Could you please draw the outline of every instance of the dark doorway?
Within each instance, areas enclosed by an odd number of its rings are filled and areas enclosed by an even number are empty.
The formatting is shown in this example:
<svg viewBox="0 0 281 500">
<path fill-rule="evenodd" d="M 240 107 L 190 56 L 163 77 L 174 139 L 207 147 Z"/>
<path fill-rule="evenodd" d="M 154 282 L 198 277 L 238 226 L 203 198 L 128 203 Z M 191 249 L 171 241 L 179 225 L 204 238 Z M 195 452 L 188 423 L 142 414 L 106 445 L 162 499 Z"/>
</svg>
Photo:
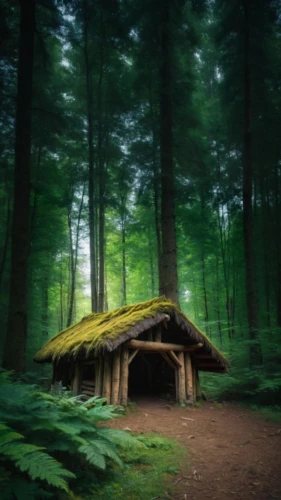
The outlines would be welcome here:
<svg viewBox="0 0 281 500">
<path fill-rule="evenodd" d="M 130 400 L 134 401 L 135 396 L 137 399 L 141 396 L 146 396 L 166 399 L 168 401 L 173 401 L 176 399 L 175 380 L 175 370 L 171 368 L 162 356 L 158 353 L 149 353 L 140 351 L 132 361 L 129 367 L 129 380 L 128 395 Z"/>
</svg>

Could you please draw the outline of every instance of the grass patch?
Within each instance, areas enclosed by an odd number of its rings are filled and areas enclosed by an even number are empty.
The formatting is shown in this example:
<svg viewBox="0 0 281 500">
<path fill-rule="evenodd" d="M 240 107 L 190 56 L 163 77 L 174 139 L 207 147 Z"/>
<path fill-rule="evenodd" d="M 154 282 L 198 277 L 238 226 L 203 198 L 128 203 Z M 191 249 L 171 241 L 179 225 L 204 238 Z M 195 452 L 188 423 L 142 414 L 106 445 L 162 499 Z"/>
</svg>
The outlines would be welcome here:
<svg viewBox="0 0 281 500">
<path fill-rule="evenodd" d="M 138 440 L 146 446 L 141 449 L 130 451 L 126 450 L 122 456 L 125 466 L 123 470 L 114 468 L 103 484 L 101 482 L 91 490 L 92 495 L 100 500 L 122 500 L 126 499 L 135 500 L 151 500 L 155 498 L 160 499 L 169 498 L 169 476 L 178 474 L 180 470 L 180 466 L 186 455 L 186 450 L 177 443 L 161 436 L 153 435 L 138 436 Z"/>
</svg>

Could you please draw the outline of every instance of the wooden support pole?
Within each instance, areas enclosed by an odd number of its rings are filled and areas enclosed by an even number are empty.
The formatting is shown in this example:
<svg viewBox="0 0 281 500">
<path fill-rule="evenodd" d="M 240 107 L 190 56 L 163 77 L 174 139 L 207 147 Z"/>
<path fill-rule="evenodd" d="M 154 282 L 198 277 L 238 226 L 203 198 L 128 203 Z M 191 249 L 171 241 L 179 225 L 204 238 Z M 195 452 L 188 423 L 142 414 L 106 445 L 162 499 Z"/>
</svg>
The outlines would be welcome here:
<svg viewBox="0 0 281 500">
<path fill-rule="evenodd" d="M 111 404 L 115 405 L 119 404 L 119 399 L 120 377 L 120 368 L 121 352 L 121 348 L 119 347 L 114 351 L 113 355 L 112 374 L 112 379 L 111 400 Z"/>
<path fill-rule="evenodd" d="M 74 378 L 72 386 L 72 392 L 73 396 L 76 396 L 80 394 L 81 376 L 82 368 L 80 362 L 77 361 L 75 364 L 75 369 Z"/>
<path fill-rule="evenodd" d="M 161 324 L 158 324 L 156 327 L 154 337 L 155 342 L 160 342 L 161 344 L 162 340 L 162 328 Z"/>
<path fill-rule="evenodd" d="M 95 396 L 99 396 L 100 397 L 102 396 L 103 386 L 103 377 L 104 363 L 104 359 L 103 355 L 99 355 L 98 362 L 96 368 L 96 377 L 95 392 Z"/>
<path fill-rule="evenodd" d="M 175 370 L 177 369 L 177 367 L 172 361 L 168 354 L 169 353 L 164 352 L 160 352 L 160 353 L 170 367 Z"/>
<path fill-rule="evenodd" d="M 129 366 L 128 362 L 129 354 L 128 348 L 124 345 L 122 346 L 121 363 L 121 368 L 120 389 L 120 404 L 123 405 L 127 405 L 128 399 L 128 384 Z"/>
<path fill-rule="evenodd" d="M 181 403 L 185 403 L 186 401 L 186 387 L 185 372 L 184 353 L 179 351 L 178 355 L 178 359 L 181 365 L 178 369 L 179 389 L 179 402 Z"/>
<path fill-rule="evenodd" d="M 179 360 L 179 359 L 173 351 L 168 351 L 168 354 L 170 358 L 171 358 L 173 362 L 176 366 L 177 368 L 181 368 L 182 365 L 180 361 Z"/>
<path fill-rule="evenodd" d="M 192 371 L 193 389 L 193 399 L 195 403 L 197 399 L 197 371 L 196 366 L 193 362 L 192 364 Z"/>
<path fill-rule="evenodd" d="M 106 353 L 104 356 L 104 363 L 103 384 L 103 389 L 102 393 L 103 397 L 107 399 L 107 404 L 111 404 L 111 363 L 112 359 L 110 354 Z"/>
<path fill-rule="evenodd" d="M 187 399 L 192 402 L 193 402 L 193 384 L 192 365 L 192 361 L 189 353 L 185 353 L 184 357 L 185 363 L 185 371 L 186 383 L 186 387 Z"/>
<path fill-rule="evenodd" d="M 204 345 L 201 343 L 189 346 L 167 343 L 155 342 L 143 341 L 132 339 L 126 343 L 126 346 L 130 348 L 142 350 L 147 351 L 164 351 L 187 352 L 191 352 L 200 348 Z"/>
<path fill-rule="evenodd" d="M 196 372 L 196 386 L 197 400 L 201 400 L 202 398 L 202 392 L 201 388 L 199 374 L 197 369 Z"/>
<path fill-rule="evenodd" d="M 139 351 L 139 349 L 138 349 L 134 351 L 130 354 L 130 355 L 128 359 L 128 364 L 130 364 L 136 355 Z"/>
</svg>

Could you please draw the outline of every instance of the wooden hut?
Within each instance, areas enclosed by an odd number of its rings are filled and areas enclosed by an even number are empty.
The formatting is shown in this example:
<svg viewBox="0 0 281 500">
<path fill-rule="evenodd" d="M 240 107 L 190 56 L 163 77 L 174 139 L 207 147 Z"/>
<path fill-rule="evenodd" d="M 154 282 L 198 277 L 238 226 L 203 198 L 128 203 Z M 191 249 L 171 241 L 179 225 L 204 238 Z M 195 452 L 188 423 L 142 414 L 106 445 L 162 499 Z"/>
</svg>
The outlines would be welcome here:
<svg viewBox="0 0 281 500">
<path fill-rule="evenodd" d="M 187 318 L 174 303 L 164 297 L 160 297 L 149 301 L 130 306 L 125 306 L 112 312 L 90 314 L 74 325 L 66 329 L 47 342 L 36 355 L 34 359 L 38 363 L 53 362 L 53 382 L 59 381 L 71 387 L 74 395 L 83 394 L 86 398 L 94 395 L 106 397 L 108 403 L 126 405 L 129 399 L 140 393 L 163 396 L 168 393 L 177 401 L 182 403 L 195 401 L 200 394 L 198 370 L 222 373 L 227 372 L 228 362 L 201 331 Z"/>
</svg>

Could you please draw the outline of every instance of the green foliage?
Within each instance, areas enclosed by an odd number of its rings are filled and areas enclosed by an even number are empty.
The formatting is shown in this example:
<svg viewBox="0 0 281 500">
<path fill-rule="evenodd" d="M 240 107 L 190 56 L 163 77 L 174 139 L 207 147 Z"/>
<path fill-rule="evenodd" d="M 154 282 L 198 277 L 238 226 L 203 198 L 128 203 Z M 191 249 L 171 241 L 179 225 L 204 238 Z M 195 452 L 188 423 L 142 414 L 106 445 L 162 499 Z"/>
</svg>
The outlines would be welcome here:
<svg viewBox="0 0 281 500">
<path fill-rule="evenodd" d="M 66 395 L 57 396 L 39 391 L 37 386 L 12 380 L 13 373 L 1 372 L 0 377 L 0 497 L 22 499 L 32 494 L 34 498 L 58 498 L 56 490 L 69 490 L 69 484 L 74 491 L 82 476 L 85 489 L 103 470 L 106 475 L 113 465 L 123 468 L 123 463 L 118 450 L 137 450 L 146 446 L 126 432 L 97 426 L 101 422 L 112 419 L 118 415 L 118 407 L 105 406 L 103 398 L 93 398 L 85 403 L 80 402 L 78 398 L 71 398 Z"/>
<path fill-rule="evenodd" d="M 101 487 L 98 486 L 92 490 L 94 498 L 101 500 L 110 500 L 113 498 L 119 500 L 127 499 L 134 500 L 146 500 L 154 498 L 169 498 L 169 488 L 168 479 L 170 475 L 176 475 L 179 471 L 182 460 L 185 459 L 186 450 L 178 444 L 162 436 L 152 435 L 137 436 L 138 441 L 146 446 L 137 449 L 133 449 L 129 452 L 125 450 L 122 454 L 122 458 L 125 466 L 122 472 L 118 470 L 114 470 L 108 482 Z"/>
</svg>

